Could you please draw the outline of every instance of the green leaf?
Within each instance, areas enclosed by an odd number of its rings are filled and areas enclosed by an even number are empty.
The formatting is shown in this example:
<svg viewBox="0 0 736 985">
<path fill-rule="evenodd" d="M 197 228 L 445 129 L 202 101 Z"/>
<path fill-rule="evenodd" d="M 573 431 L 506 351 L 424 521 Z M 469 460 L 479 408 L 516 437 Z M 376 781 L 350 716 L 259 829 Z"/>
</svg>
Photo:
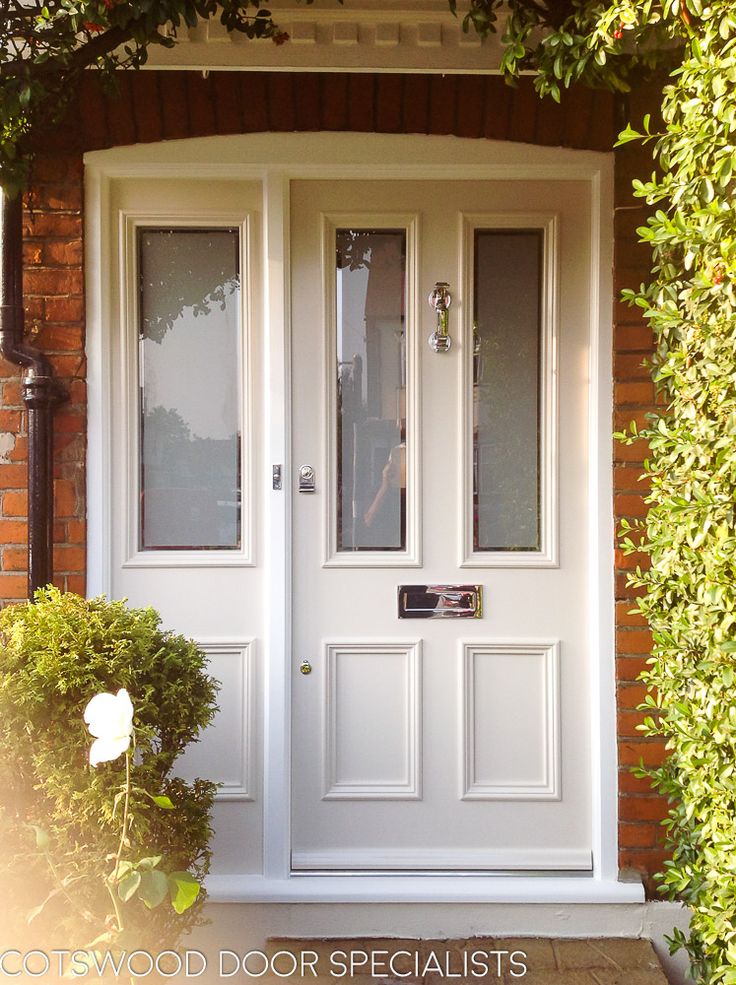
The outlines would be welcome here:
<svg viewBox="0 0 736 985">
<path fill-rule="evenodd" d="M 138 896 L 149 909 L 153 909 L 161 904 L 165 898 L 169 887 L 169 883 L 165 874 L 158 870 L 150 870 L 142 873 L 140 884 L 138 891 Z"/>
<path fill-rule="evenodd" d="M 200 892 L 200 885 L 187 871 L 177 871 L 169 874 L 168 883 L 172 906 L 177 913 L 181 914 L 191 907 L 196 900 Z"/>
<path fill-rule="evenodd" d="M 168 796 L 162 795 L 158 795 L 156 796 L 152 796 L 151 798 L 156 805 L 161 808 L 167 810 L 171 810 L 175 809 L 175 806 Z"/>
<path fill-rule="evenodd" d="M 146 870 L 154 870 L 161 862 L 163 857 L 161 854 L 156 856 L 142 858 L 136 863 L 134 864 L 136 868 Z"/>
<path fill-rule="evenodd" d="M 140 872 L 133 871 L 123 878 L 118 885 L 118 896 L 123 902 L 127 902 L 135 893 L 140 885 L 142 877 Z"/>
</svg>

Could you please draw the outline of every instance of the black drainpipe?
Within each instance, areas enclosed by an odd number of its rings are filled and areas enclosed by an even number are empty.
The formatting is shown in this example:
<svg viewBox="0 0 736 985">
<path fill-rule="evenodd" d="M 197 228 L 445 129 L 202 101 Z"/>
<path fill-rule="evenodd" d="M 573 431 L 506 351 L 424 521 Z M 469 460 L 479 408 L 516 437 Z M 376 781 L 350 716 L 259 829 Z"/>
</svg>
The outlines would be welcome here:
<svg viewBox="0 0 736 985">
<path fill-rule="evenodd" d="M 28 418 L 28 594 L 30 599 L 36 589 L 51 583 L 53 576 L 53 413 L 56 405 L 67 398 L 66 392 L 54 378 L 51 364 L 43 354 L 24 342 L 24 313 L 22 291 L 22 202 L 20 193 L 13 198 L 0 189 L 1 206 L 0 211 L 0 355 L 7 360 L 24 368 L 23 396 Z"/>
</svg>

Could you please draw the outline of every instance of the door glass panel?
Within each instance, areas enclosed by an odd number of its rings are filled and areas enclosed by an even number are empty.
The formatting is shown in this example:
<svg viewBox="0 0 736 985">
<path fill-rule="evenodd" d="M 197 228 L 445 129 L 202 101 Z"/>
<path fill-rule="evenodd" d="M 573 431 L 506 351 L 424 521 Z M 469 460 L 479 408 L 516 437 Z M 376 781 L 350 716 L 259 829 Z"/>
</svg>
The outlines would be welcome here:
<svg viewBox="0 0 736 985">
<path fill-rule="evenodd" d="M 240 405 L 239 354 L 240 324 L 240 270 L 238 229 L 144 228 L 138 232 L 140 371 L 140 550 L 231 550 L 241 547 Z"/>
<path fill-rule="evenodd" d="M 473 412 L 473 505 L 474 551 L 539 551 L 541 536 L 540 503 L 540 363 L 543 230 L 516 229 L 490 230 L 476 229 L 474 240 Z"/>
<path fill-rule="evenodd" d="M 336 229 L 337 406 L 336 411 L 337 442 L 337 547 L 340 552 L 369 551 L 398 551 L 406 549 L 406 339 L 405 335 L 406 235 L 405 229 Z"/>
</svg>

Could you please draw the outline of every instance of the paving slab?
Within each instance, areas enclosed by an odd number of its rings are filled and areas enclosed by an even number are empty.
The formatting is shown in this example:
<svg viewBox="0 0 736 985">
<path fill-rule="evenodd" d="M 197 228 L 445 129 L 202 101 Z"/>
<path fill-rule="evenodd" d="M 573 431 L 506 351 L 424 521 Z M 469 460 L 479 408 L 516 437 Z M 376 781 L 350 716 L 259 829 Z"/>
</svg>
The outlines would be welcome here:
<svg viewBox="0 0 736 985">
<path fill-rule="evenodd" d="M 602 938 L 571 939 L 474 937 L 466 939 L 438 939 L 374 938 L 304 939 L 274 938 L 268 942 L 268 954 L 284 951 L 297 956 L 309 955 L 303 974 L 261 976 L 258 981 L 272 985 L 320 985 L 325 982 L 359 985 L 668 985 L 666 977 L 650 941 L 643 939 Z"/>
</svg>

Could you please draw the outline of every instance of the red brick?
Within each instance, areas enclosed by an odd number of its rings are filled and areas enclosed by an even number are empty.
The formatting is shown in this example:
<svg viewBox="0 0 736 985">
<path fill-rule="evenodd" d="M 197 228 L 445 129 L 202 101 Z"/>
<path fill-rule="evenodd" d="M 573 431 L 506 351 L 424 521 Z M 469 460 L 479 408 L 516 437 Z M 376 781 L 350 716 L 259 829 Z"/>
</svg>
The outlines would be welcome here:
<svg viewBox="0 0 736 985">
<path fill-rule="evenodd" d="M 82 574 L 69 574 L 66 578 L 66 591 L 73 592 L 84 597 L 86 590 L 86 577 Z"/>
<path fill-rule="evenodd" d="M 24 465 L 16 464 L 6 464 L 0 464 L 0 489 L 20 489 L 26 487 L 27 479 L 27 470 Z M 0 536 L 0 544 L 3 540 Z"/>
<path fill-rule="evenodd" d="M 639 354 L 625 354 L 617 353 L 614 357 L 614 374 L 616 379 L 624 381 L 647 380 L 651 378 L 650 369 L 643 365 L 643 357 Z"/>
<path fill-rule="evenodd" d="M 13 517 L 26 517 L 28 512 L 28 497 L 26 491 L 6 491 L 2 497 L 2 509 L 3 515 Z"/>
<path fill-rule="evenodd" d="M 87 385 L 85 380 L 81 379 L 74 379 L 69 384 L 68 388 L 69 394 L 69 398 L 71 405 L 86 405 L 87 391 Z"/>
<path fill-rule="evenodd" d="M 24 293 L 40 295 L 81 295 L 83 290 L 82 271 L 76 268 L 63 269 L 43 267 L 41 268 L 33 268 L 25 272 L 24 279 Z"/>
<path fill-rule="evenodd" d="M 45 325 L 40 333 L 38 344 L 45 352 L 56 351 L 80 351 L 83 346 L 83 341 L 80 328 L 73 326 L 63 326 Z"/>
<path fill-rule="evenodd" d="M 72 481 L 63 479 L 57 479 L 54 483 L 54 503 L 55 515 L 59 517 L 76 516 L 77 506 L 77 496 L 75 484 Z"/>
<path fill-rule="evenodd" d="M 633 603 L 626 601 L 618 601 L 616 604 L 616 622 L 618 626 L 646 626 L 646 619 L 638 610 L 634 609 Z"/>
<path fill-rule="evenodd" d="M 659 796 L 624 796 L 619 799 L 619 816 L 621 820 L 633 822 L 640 821 L 650 821 L 659 822 L 667 816 L 668 808 L 666 800 Z"/>
<path fill-rule="evenodd" d="M 27 579 L 26 575 L 6 574 L 0 573 L 0 599 L 17 600 L 27 598 Z"/>
<path fill-rule="evenodd" d="M 652 641 L 651 631 L 645 629 L 629 629 L 625 630 L 619 630 L 616 635 L 617 650 L 621 654 L 629 655 L 632 654 L 647 654 L 651 651 Z"/>
<path fill-rule="evenodd" d="M 45 301 L 45 317 L 47 321 L 55 323 L 81 323 L 84 319 L 84 303 L 82 298 L 47 298 Z"/>
<path fill-rule="evenodd" d="M 81 547 L 73 545 L 58 545 L 54 547 L 53 555 L 54 561 L 54 570 L 60 572 L 73 572 L 78 573 L 84 571 L 85 561 L 85 550 Z"/>
<path fill-rule="evenodd" d="M 614 470 L 614 486 L 617 492 L 632 491 L 637 492 L 643 495 L 651 488 L 651 477 L 643 473 L 642 469 L 636 466 L 617 466 Z"/>
<path fill-rule="evenodd" d="M 614 500 L 614 512 L 617 517 L 629 517 L 636 518 L 646 516 L 649 508 L 643 497 L 632 493 L 630 494 L 620 493 L 615 495 Z"/>
<path fill-rule="evenodd" d="M 666 756 L 665 744 L 663 740 L 655 739 L 624 739 L 619 745 L 619 764 L 626 766 L 637 766 L 641 762 L 648 767 L 661 765 Z"/>
<path fill-rule="evenodd" d="M 651 784 L 648 778 L 640 778 L 630 769 L 624 769 L 619 771 L 619 790 L 621 794 L 629 794 L 639 796 L 652 793 L 652 789 Z"/>
<path fill-rule="evenodd" d="M 86 540 L 86 524 L 84 519 L 69 519 L 66 524 L 66 542 L 74 544 L 85 544 Z"/>
<path fill-rule="evenodd" d="M 6 519 L 0 519 L 0 544 L 21 544 L 27 542 L 28 527 L 27 522 L 23 521 Z"/>
<path fill-rule="evenodd" d="M 640 438 L 630 444 L 625 443 L 618 441 L 614 443 L 614 462 L 642 462 L 648 458 L 650 450 L 647 442 L 644 439 Z"/>
<path fill-rule="evenodd" d="M 39 152 L 35 157 L 33 162 L 32 181 L 40 183 L 55 183 L 63 181 L 81 181 L 83 173 L 83 166 L 81 156 L 77 155 L 45 155 Z"/>
<path fill-rule="evenodd" d="M 619 844 L 622 849 L 640 847 L 648 848 L 653 847 L 659 842 L 661 838 L 659 825 L 644 822 L 631 824 L 624 822 L 619 824 Z"/>
<path fill-rule="evenodd" d="M 27 547 L 23 548 L 17 547 L 5 547 L 2 552 L 2 569 L 6 571 L 25 571 L 27 567 L 28 554 Z"/>
<path fill-rule="evenodd" d="M 635 681 L 641 673 L 649 669 L 647 662 L 648 658 L 644 655 L 638 656 L 618 656 L 616 661 L 617 677 L 618 681 Z"/>
<path fill-rule="evenodd" d="M 623 711 L 619 710 L 617 717 L 617 733 L 620 738 L 637 738 L 644 734 L 638 727 L 642 724 L 645 716 L 645 712 L 633 711 Z"/>
<path fill-rule="evenodd" d="M 16 435 L 14 448 L 9 452 L 8 457 L 11 462 L 27 462 L 28 440 L 25 435 Z M 24 474 L 27 475 L 27 472 L 24 468 Z M 0 465 L 0 469 L 6 466 Z"/>
<path fill-rule="evenodd" d="M 623 682 L 618 684 L 617 691 L 618 702 L 620 708 L 629 709 L 635 709 L 643 703 L 647 696 L 648 692 L 647 685 L 643 682 L 639 681 L 637 682 Z"/>
<path fill-rule="evenodd" d="M 43 249 L 41 244 L 33 242 L 25 241 L 23 244 L 23 262 L 25 267 L 40 265 L 42 261 Z"/>
<path fill-rule="evenodd" d="M 614 427 L 617 432 L 631 432 L 631 424 L 636 424 L 639 431 L 649 427 L 651 423 L 651 419 L 652 409 L 644 407 L 640 408 L 631 406 L 617 409 L 614 414 Z"/>
<path fill-rule="evenodd" d="M 83 260 L 82 239 L 74 239 L 72 240 L 50 240 L 45 243 L 43 251 L 44 260 L 48 266 L 81 266 Z"/>
<path fill-rule="evenodd" d="M 15 433 L 20 429 L 21 419 L 21 411 L 17 410 L 0 409 L 0 431 L 11 432 Z"/>
<path fill-rule="evenodd" d="M 615 346 L 618 351 L 631 351 L 651 352 L 653 343 L 653 334 L 651 329 L 647 324 L 633 325 L 625 325 L 621 324 L 616 327 L 615 334 Z"/>
<path fill-rule="evenodd" d="M 22 388 L 22 383 L 18 380 L 13 380 L 7 382 L 2 385 L 2 402 L 4 407 L 20 407 L 23 405 Z"/>
<path fill-rule="evenodd" d="M 37 212 L 26 214 L 24 218 L 24 235 L 41 238 L 50 236 L 63 237 L 80 237 L 82 228 L 82 220 L 79 214 Z"/>
<path fill-rule="evenodd" d="M 56 428 L 58 432 L 84 433 L 86 422 L 86 415 L 80 414 L 62 412 L 57 415 L 56 420 Z"/>
<path fill-rule="evenodd" d="M 58 211 L 75 212 L 80 210 L 82 205 L 82 185 L 80 180 L 75 182 L 55 183 L 36 185 L 33 190 L 34 204 L 35 208 L 45 211 Z"/>
<path fill-rule="evenodd" d="M 86 372 L 86 358 L 82 355 L 66 355 L 52 354 L 49 358 L 57 376 L 64 378 L 73 378 L 79 376 L 84 376 Z"/>
</svg>

